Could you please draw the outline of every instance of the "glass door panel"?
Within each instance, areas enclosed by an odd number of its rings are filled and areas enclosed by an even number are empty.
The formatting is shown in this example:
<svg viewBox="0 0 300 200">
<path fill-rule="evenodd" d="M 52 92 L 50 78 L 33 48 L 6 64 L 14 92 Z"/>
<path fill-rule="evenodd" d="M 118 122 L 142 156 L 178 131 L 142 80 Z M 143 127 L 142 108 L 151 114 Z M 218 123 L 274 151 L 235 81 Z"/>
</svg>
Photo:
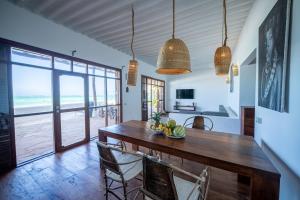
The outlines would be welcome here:
<svg viewBox="0 0 300 200">
<path fill-rule="evenodd" d="M 16 152 L 17 158 L 17 164 L 30 160 L 45 154 L 50 153 L 54 151 L 53 125 L 53 118 L 52 113 L 48 114 L 34 115 L 29 116 L 19 117 L 15 117 L 14 121 L 15 123 Z"/>
<path fill-rule="evenodd" d="M 52 71 L 47 69 L 24 66 L 25 65 L 12 65 L 13 100 L 14 114 L 15 137 L 16 151 L 16 155 L 17 165 L 44 155 L 54 151 L 53 107 L 52 98 Z M 23 62 L 31 63 L 29 56 L 29 62 L 24 58 Z"/>
<path fill-rule="evenodd" d="M 120 104 L 120 80 L 116 79 L 107 79 L 107 104 L 110 105 L 116 105 Z"/>
<path fill-rule="evenodd" d="M 102 128 L 106 126 L 106 107 L 100 107 L 96 108 L 89 108 L 89 112 L 90 130 L 90 138 L 94 138 L 94 137 L 98 136 L 98 129 Z"/>
<path fill-rule="evenodd" d="M 55 91 L 56 97 L 55 105 L 56 115 L 56 124 L 59 140 L 59 151 L 65 149 L 65 148 L 81 142 L 86 141 L 87 136 L 86 131 L 87 118 L 86 101 L 86 89 L 87 79 L 85 75 L 75 75 L 71 73 L 65 72 L 56 72 L 55 79 L 58 85 L 55 87 L 57 91 Z"/>
<path fill-rule="evenodd" d="M 60 109 L 61 109 L 84 108 L 85 106 L 84 84 L 84 80 L 82 77 L 78 76 L 65 75 L 61 75 L 59 79 L 60 87 Z"/>
<path fill-rule="evenodd" d="M 142 90 L 142 94 L 141 98 L 142 104 L 142 120 L 145 121 L 151 119 L 153 112 L 164 112 L 165 94 L 165 85 L 164 81 L 151 78 L 152 77 L 142 76 L 142 82 L 141 80 Z"/>
<path fill-rule="evenodd" d="M 108 126 L 114 125 L 120 123 L 120 107 L 118 106 L 108 106 L 107 108 L 107 112 Z"/>
<path fill-rule="evenodd" d="M 84 140 L 85 138 L 85 111 L 83 110 L 78 110 L 80 111 L 62 112 L 61 115 L 61 136 L 62 146 L 65 147 Z"/>
</svg>

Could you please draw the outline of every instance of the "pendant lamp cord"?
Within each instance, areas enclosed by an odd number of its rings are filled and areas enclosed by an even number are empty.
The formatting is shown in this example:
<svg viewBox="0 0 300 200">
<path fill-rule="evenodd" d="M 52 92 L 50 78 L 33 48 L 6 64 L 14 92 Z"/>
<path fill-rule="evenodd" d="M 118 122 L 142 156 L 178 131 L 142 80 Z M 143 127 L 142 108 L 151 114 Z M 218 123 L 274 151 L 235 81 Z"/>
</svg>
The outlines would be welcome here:
<svg viewBox="0 0 300 200">
<path fill-rule="evenodd" d="M 172 37 L 174 40 L 175 36 L 175 0 L 173 0 L 173 30 Z"/>
<path fill-rule="evenodd" d="M 131 45 L 131 49 L 133 60 L 135 60 L 135 54 L 133 48 L 134 34 L 134 12 L 133 5 L 131 6 L 132 10 L 132 36 Z"/>
<path fill-rule="evenodd" d="M 225 37 L 223 45 L 224 46 L 228 45 L 227 44 L 227 38 L 228 40 L 227 33 L 227 17 L 226 4 L 226 0 L 223 0 L 223 9 L 224 19 Z"/>
</svg>

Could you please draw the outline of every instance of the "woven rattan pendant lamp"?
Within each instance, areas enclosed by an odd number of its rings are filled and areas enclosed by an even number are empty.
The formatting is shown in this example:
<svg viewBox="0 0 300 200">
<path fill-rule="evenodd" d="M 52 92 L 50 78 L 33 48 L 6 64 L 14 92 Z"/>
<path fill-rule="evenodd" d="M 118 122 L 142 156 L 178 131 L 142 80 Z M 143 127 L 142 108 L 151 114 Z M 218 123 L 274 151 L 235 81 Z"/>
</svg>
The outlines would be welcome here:
<svg viewBox="0 0 300 200">
<path fill-rule="evenodd" d="M 215 69 L 216 75 L 220 75 L 220 76 L 228 74 L 232 56 L 230 47 L 227 46 L 227 38 L 228 40 L 227 33 L 227 25 L 226 0 L 223 0 L 223 8 L 224 20 L 225 36 L 224 41 L 221 47 L 217 48 L 214 59 Z M 223 37 L 223 29 L 222 31 L 222 39 Z"/>
<path fill-rule="evenodd" d="M 134 33 L 134 10 L 132 5 L 132 35 L 131 44 L 132 60 L 129 61 L 128 69 L 127 84 L 128 85 L 132 86 L 136 86 L 137 77 L 138 71 L 138 63 L 135 59 L 135 54 L 133 49 Z"/>
<path fill-rule="evenodd" d="M 183 74 L 191 72 L 190 63 L 190 58 L 189 51 L 187 47 L 183 41 L 181 39 L 175 38 L 175 0 L 173 0 L 173 32 L 172 37 L 170 40 L 166 41 L 160 50 L 160 51 L 157 62 L 157 68 L 156 73 L 161 74 L 172 75 Z"/>
</svg>

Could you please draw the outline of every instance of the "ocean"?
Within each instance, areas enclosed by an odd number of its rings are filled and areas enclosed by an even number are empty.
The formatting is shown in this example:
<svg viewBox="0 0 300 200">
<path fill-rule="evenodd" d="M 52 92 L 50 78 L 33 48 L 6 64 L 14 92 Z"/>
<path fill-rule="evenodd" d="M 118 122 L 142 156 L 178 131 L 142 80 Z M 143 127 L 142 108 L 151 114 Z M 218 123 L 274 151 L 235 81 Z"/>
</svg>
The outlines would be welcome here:
<svg viewBox="0 0 300 200">
<path fill-rule="evenodd" d="M 24 108 L 33 107 L 48 106 L 52 106 L 52 97 L 50 96 L 14 96 L 14 108 Z M 83 96 L 62 96 L 61 99 L 61 104 L 75 104 L 83 102 Z M 99 105 L 104 105 L 105 100 L 104 96 L 97 96 L 97 101 Z M 115 97 L 113 96 L 108 96 L 108 103 L 111 104 L 115 104 Z M 89 98 L 91 103 L 92 101 L 93 103 L 93 97 L 91 96 Z"/>
</svg>

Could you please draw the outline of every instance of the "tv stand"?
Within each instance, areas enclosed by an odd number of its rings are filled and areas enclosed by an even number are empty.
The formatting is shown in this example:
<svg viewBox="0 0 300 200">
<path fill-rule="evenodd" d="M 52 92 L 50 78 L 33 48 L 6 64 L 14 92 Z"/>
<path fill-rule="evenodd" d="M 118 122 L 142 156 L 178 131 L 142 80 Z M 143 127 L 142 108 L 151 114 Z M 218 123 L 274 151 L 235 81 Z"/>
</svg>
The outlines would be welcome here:
<svg viewBox="0 0 300 200">
<path fill-rule="evenodd" d="M 185 111 L 196 111 L 196 106 L 192 105 L 175 105 L 174 108 L 174 110 Z"/>
</svg>

